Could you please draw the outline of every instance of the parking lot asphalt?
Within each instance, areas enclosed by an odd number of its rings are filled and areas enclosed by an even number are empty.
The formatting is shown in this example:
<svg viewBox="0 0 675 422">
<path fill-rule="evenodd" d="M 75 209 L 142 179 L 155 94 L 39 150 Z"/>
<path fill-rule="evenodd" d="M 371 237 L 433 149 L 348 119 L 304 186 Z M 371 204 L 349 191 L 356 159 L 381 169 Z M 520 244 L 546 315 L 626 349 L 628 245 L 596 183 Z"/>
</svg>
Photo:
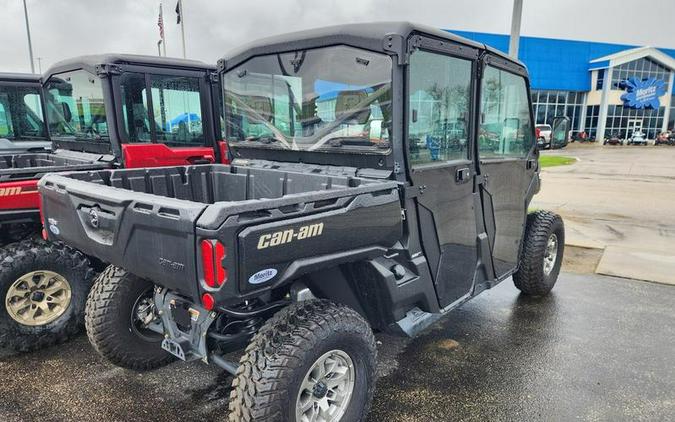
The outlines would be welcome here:
<svg viewBox="0 0 675 422">
<path fill-rule="evenodd" d="M 672 420 L 675 410 L 675 287 L 602 276 L 564 273 L 550 297 L 542 299 L 529 299 L 520 295 L 509 280 L 454 311 L 422 335 L 412 340 L 379 335 L 379 382 L 369 421 L 532 420 L 562 421 L 575 420 Z M 219 370 L 196 362 L 188 364 L 175 363 L 154 372 L 136 373 L 113 367 L 101 359 L 82 336 L 66 344 L 35 353 L 0 358 L 0 421 L 110 421 L 225 420 L 231 377 Z"/>
<path fill-rule="evenodd" d="M 667 146 L 607 146 L 575 143 L 562 150 L 542 151 L 543 155 L 564 155 L 577 157 L 579 161 L 572 165 L 547 168 L 542 170 L 542 190 L 533 200 L 532 207 L 552 210 L 564 216 L 566 229 L 566 242 L 572 245 L 602 249 L 604 252 L 597 269 L 599 273 L 643 280 L 675 284 L 675 164 L 675 148 Z"/>
</svg>

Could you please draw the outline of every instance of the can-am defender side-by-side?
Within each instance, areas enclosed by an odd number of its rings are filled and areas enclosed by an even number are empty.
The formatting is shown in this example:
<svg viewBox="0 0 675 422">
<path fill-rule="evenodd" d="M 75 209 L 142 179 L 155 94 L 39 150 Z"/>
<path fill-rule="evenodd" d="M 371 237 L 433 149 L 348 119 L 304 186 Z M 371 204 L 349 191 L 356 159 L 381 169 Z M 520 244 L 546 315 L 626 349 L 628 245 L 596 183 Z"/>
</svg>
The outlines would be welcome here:
<svg viewBox="0 0 675 422">
<path fill-rule="evenodd" d="M 6 73 L 0 72 L 0 154 L 50 149 L 51 145 L 48 139 L 43 116 L 43 101 L 40 82 L 40 75 L 16 73 Z"/>
<path fill-rule="evenodd" d="M 539 167 L 525 66 L 492 49 L 439 30 L 407 23 L 370 23 L 324 28 L 260 40 L 233 52 L 219 62 L 226 133 L 233 164 L 126 170 L 105 170 L 46 176 L 40 183 L 48 235 L 113 264 L 97 280 L 87 303 L 86 328 L 94 347 L 111 362 L 132 369 L 156 368 L 171 357 L 215 363 L 235 375 L 230 403 L 230 419 L 247 421 L 364 420 L 374 391 L 376 351 L 373 329 L 413 335 L 456 307 L 510 276 L 524 294 L 545 295 L 553 288 L 560 270 L 564 241 L 563 221 L 554 213 L 539 211 L 528 215 L 528 204 L 539 188 Z M 225 353 L 246 347 L 239 364 L 226 360 Z M 554 133 L 567 135 L 565 118 L 554 123 Z M 140 304 L 136 299 L 141 291 L 152 291 Z"/>
<path fill-rule="evenodd" d="M 218 162 L 225 150 L 215 142 L 221 139 L 220 122 L 213 110 L 215 66 L 196 61 L 145 56 L 110 54 L 78 57 L 57 63 L 43 75 L 41 88 L 35 80 L 31 90 L 0 95 L 0 132 L 14 135 L 12 150 L 0 151 L 0 237 L 3 241 L 0 251 L 0 296 L 2 303 L 0 314 L 0 347 L 22 351 L 31 350 L 64 340 L 83 326 L 84 304 L 94 277 L 90 260 L 74 249 L 40 240 L 40 208 L 37 181 L 46 173 L 126 167 L 147 167 Z M 29 139 L 41 135 L 42 145 L 26 144 Z M 42 87 L 44 102 L 37 99 Z M 45 146 L 48 134 L 52 141 Z"/>
<path fill-rule="evenodd" d="M 12 165 L 12 156 L 16 154 L 32 154 L 50 151 L 51 143 L 48 138 L 43 116 L 43 100 L 39 75 L 10 73 L 0 73 L 0 158 L 0 171 L 6 169 Z M 7 224 L 0 210 L 0 246 L 19 240 L 28 234 L 40 229 L 38 224 L 31 218 L 19 218 L 13 215 L 14 224 Z M 5 186 L 3 183 L 0 187 L 0 203 L 7 203 L 10 198 L 23 191 L 23 186 Z M 33 195 L 37 196 L 37 183 L 32 186 Z M 5 175 L 0 177 L 0 184 L 9 177 Z"/>
</svg>

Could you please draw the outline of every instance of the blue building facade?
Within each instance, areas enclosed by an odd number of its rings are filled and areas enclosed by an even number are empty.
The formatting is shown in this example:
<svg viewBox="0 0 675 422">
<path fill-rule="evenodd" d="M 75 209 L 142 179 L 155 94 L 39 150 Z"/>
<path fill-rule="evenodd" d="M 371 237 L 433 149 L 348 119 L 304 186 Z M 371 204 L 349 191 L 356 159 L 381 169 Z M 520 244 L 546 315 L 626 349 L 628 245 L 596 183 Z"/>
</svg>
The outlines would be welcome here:
<svg viewBox="0 0 675 422">
<path fill-rule="evenodd" d="M 653 140 L 660 132 L 675 129 L 675 49 L 532 37 L 520 37 L 519 57 L 527 66 L 530 74 L 534 112 L 537 124 L 550 124 L 556 115 L 566 115 L 572 119 L 573 131 L 585 132 L 590 138 L 602 140 L 611 134 L 619 135 L 623 139 L 629 139 L 633 133 L 640 131 Z M 504 52 L 508 51 L 509 35 L 449 30 L 460 36 L 490 45 Z"/>
</svg>

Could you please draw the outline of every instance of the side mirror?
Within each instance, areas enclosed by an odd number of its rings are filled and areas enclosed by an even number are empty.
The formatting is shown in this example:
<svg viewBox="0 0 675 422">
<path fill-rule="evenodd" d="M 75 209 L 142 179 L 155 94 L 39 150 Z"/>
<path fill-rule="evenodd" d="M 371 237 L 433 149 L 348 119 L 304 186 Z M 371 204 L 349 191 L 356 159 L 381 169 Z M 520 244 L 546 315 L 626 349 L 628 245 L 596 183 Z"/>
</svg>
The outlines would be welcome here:
<svg viewBox="0 0 675 422">
<path fill-rule="evenodd" d="M 553 119 L 552 125 L 552 129 L 551 142 L 553 143 L 566 145 L 569 140 L 570 119 L 566 116 L 558 116 Z"/>
<path fill-rule="evenodd" d="M 72 113 L 68 104 L 64 102 L 62 102 L 61 105 L 64 119 L 68 122 L 71 122 L 72 120 Z"/>
</svg>

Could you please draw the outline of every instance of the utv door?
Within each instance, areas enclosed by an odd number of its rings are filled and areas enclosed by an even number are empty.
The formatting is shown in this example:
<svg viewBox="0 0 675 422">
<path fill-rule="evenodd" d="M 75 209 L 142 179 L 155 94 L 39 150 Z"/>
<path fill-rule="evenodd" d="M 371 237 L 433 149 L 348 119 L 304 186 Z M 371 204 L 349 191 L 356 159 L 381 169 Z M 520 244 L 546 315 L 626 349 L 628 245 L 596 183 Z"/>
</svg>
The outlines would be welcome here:
<svg viewBox="0 0 675 422">
<path fill-rule="evenodd" d="M 213 163 L 219 153 L 215 145 L 214 123 L 213 119 L 217 117 L 214 112 L 210 82 L 205 71 L 196 71 L 165 69 L 152 69 L 129 66 L 115 79 L 120 82 L 113 84 L 118 114 L 119 137 L 122 141 L 121 150 L 125 167 L 140 167 Z"/>
<path fill-rule="evenodd" d="M 492 254 L 495 276 L 498 280 L 509 275 L 516 269 L 521 245 L 529 200 L 538 188 L 538 180 L 536 176 L 537 162 L 532 115 L 530 109 L 528 83 L 524 69 L 515 66 L 495 57 L 487 56 L 484 61 L 480 95 L 480 114 L 478 144 L 478 151 L 480 178 L 479 186 L 484 210 L 485 225 Z"/>
<path fill-rule="evenodd" d="M 440 306 L 445 307 L 471 293 L 477 261 L 475 197 L 474 190 L 475 166 L 472 152 L 473 138 L 472 112 L 474 101 L 472 77 L 479 51 L 464 47 L 460 50 L 445 43 L 444 51 L 434 50 L 430 46 L 440 44 L 422 39 L 417 43 L 429 48 L 415 50 L 411 55 L 408 75 L 407 130 L 408 154 L 412 181 L 417 194 L 416 205 L 422 245 L 430 266 Z"/>
</svg>

